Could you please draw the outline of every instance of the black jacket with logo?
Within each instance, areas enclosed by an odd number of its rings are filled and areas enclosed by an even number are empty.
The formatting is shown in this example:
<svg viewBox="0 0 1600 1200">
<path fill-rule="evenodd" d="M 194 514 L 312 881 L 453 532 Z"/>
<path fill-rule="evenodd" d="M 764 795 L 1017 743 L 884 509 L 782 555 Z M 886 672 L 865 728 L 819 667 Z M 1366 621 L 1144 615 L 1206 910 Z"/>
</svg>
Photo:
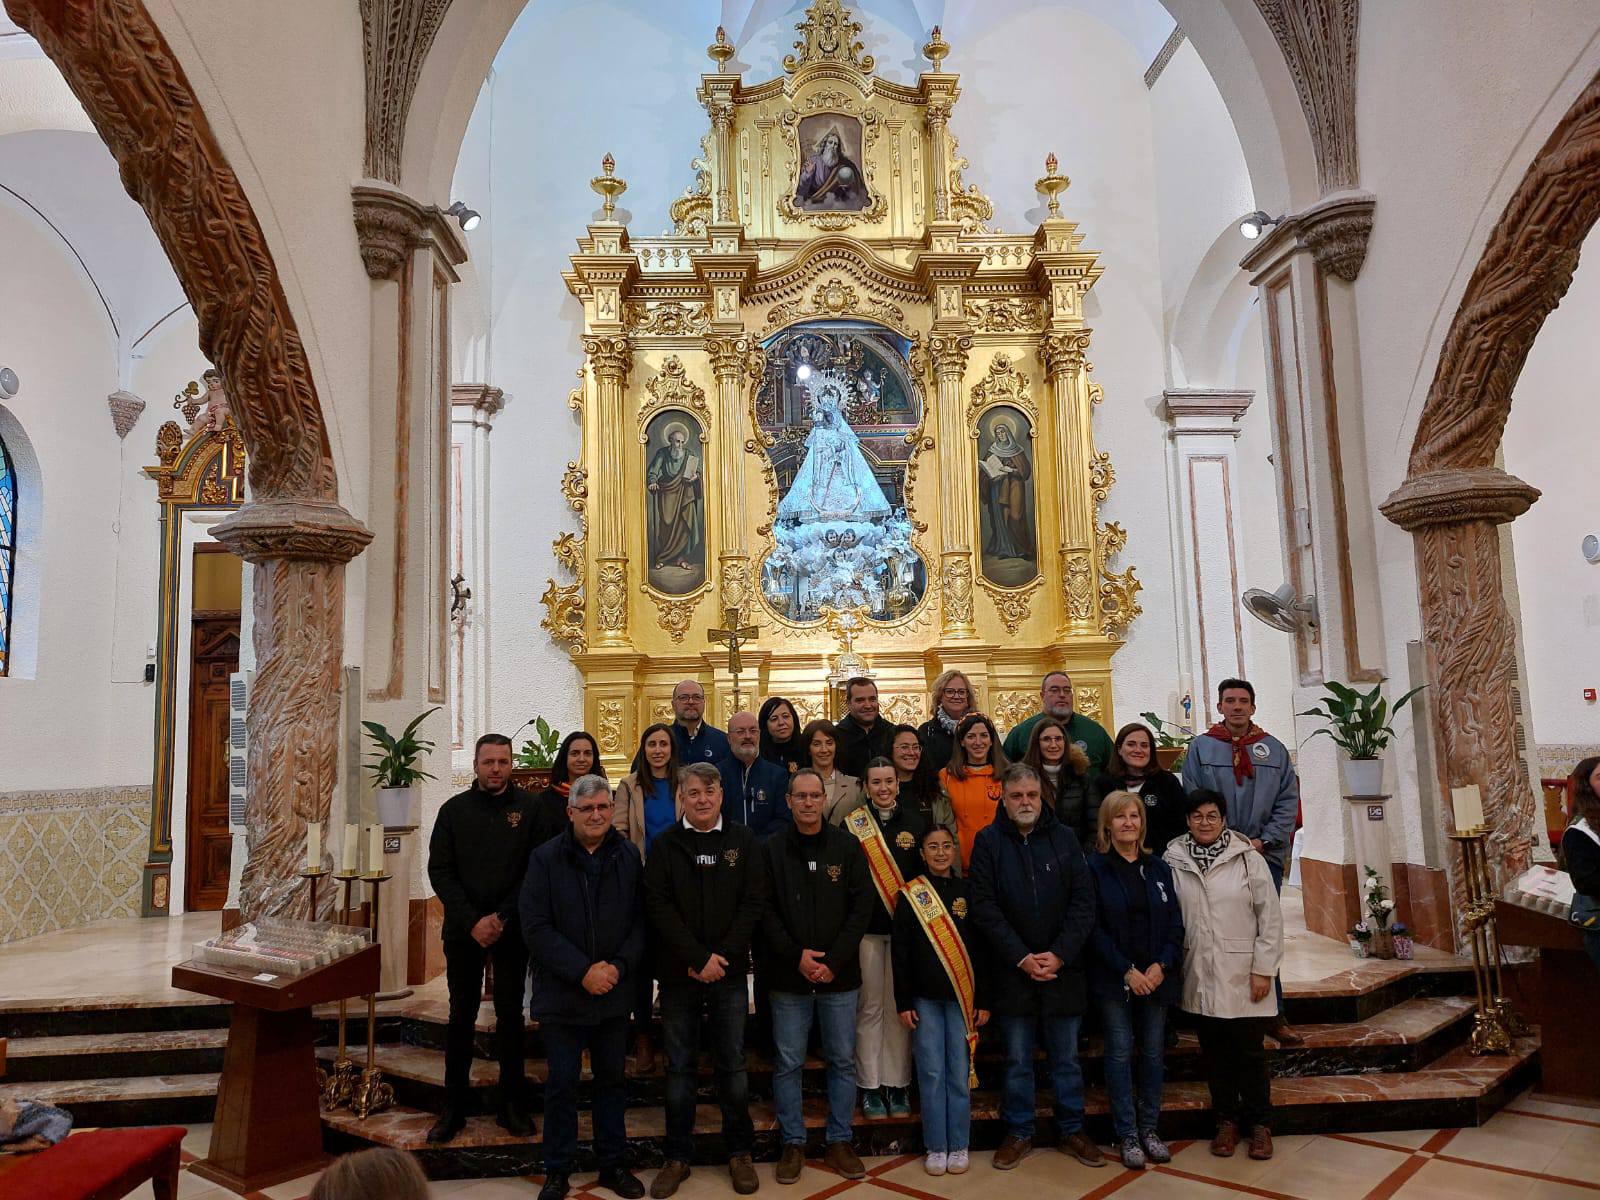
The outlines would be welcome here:
<svg viewBox="0 0 1600 1200">
<path fill-rule="evenodd" d="M 723 982 L 745 988 L 752 936 L 766 907 L 767 877 L 758 839 L 748 826 L 724 820 L 722 829 L 700 834 L 679 821 L 656 837 L 645 867 L 645 910 L 653 940 L 656 975 L 663 991 L 706 988 L 687 974 L 690 969 L 700 970 L 713 952 L 729 961 Z"/>
<path fill-rule="evenodd" d="M 536 806 L 533 797 L 512 785 L 496 796 L 484 792 L 475 785 L 449 799 L 439 810 L 429 843 L 428 878 L 444 909 L 442 936 L 445 941 L 467 939 L 477 921 L 493 912 L 509 926 L 506 936 L 517 936 L 518 898 L 534 843 Z"/>
<path fill-rule="evenodd" d="M 792 822 L 765 841 L 761 847 L 767 870 L 770 896 L 763 923 L 763 969 L 772 990 L 800 994 L 849 991 L 860 987 L 859 945 L 877 901 L 857 839 L 843 828 L 824 822 L 815 846 L 815 871 L 810 868 L 809 848 Z M 832 982 L 816 985 L 799 973 L 799 961 L 803 949 L 823 950 L 822 963 L 834 973 Z"/>
<path fill-rule="evenodd" d="M 903 895 L 894 917 L 891 945 L 893 986 L 897 1013 L 916 1008 L 915 999 L 956 1000 L 955 989 L 916 913 L 909 897 Z M 958 876 L 943 878 L 925 875 L 949 912 L 967 950 L 974 974 L 977 1009 L 988 1009 L 989 980 L 993 970 L 986 958 L 984 941 L 971 924 L 968 881 Z"/>
</svg>

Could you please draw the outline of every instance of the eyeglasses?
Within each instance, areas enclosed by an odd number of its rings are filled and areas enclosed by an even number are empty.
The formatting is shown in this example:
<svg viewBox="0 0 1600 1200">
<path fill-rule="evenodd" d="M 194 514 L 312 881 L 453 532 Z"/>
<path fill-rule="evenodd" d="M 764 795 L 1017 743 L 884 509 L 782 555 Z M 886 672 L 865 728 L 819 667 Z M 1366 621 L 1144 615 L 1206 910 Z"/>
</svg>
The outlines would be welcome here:
<svg viewBox="0 0 1600 1200">
<path fill-rule="evenodd" d="M 575 807 L 573 811 L 582 816 L 586 816 L 611 811 L 615 805 L 610 801 Z"/>
<path fill-rule="evenodd" d="M 942 690 L 942 694 L 955 698 L 966 698 L 969 694 L 967 688 L 947 687 Z"/>
<path fill-rule="evenodd" d="M 1219 824 L 1223 819 L 1220 814 L 1216 813 L 1205 814 L 1197 812 L 1191 814 L 1188 818 L 1189 823 L 1204 825 Z"/>
<path fill-rule="evenodd" d="M 1072 688 L 1069 686 L 1056 686 L 1043 689 L 1046 695 L 1053 695 L 1066 696 L 1072 694 Z"/>
</svg>

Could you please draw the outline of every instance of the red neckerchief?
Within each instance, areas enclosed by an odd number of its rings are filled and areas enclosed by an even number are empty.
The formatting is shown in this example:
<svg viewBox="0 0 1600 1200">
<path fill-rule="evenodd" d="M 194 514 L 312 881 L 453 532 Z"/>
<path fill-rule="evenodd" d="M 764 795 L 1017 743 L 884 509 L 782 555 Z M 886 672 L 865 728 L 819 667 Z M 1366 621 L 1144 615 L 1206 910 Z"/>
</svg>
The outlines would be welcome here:
<svg viewBox="0 0 1600 1200">
<path fill-rule="evenodd" d="M 1247 747 L 1268 737 L 1267 733 L 1252 723 L 1246 734 L 1236 738 L 1228 730 L 1225 724 L 1219 722 L 1211 727 L 1205 735 L 1230 744 L 1232 751 L 1232 764 L 1236 786 L 1242 786 L 1246 779 L 1253 779 L 1254 769 Z"/>
<path fill-rule="evenodd" d="M 571 784 L 567 781 L 556 783 L 551 785 L 553 791 L 564 798 L 569 798 Z"/>
</svg>

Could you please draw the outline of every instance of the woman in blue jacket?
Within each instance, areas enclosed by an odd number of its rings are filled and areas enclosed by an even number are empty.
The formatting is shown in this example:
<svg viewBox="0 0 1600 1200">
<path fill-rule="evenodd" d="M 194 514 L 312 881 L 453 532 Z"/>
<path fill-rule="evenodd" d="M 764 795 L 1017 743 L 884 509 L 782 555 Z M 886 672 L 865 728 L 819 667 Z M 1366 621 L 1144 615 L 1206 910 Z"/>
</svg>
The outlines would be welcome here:
<svg viewBox="0 0 1600 1200">
<path fill-rule="evenodd" d="M 1125 790 L 1107 794 L 1098 813 L 1097 851 L 1087 859 L 1098 893 L 1096 925 L 1089 938 L 1088 985 L 1103 1015 L 1106 1042 L 1104 1069 L 1116 1137 L 1124 1166 L 1133 1169 L 1170 1161 L 1171 1153 L 1156 1132 L 1162 1101 L 1165 1012 L 1179 997 L 1184 944 L 1183 923 L 1170 867 L 1145 849 L 1145 807 L 1139 796 Z M 1136 1103 L 1133 1060 L 1138 1045 Z"/>
</svg>

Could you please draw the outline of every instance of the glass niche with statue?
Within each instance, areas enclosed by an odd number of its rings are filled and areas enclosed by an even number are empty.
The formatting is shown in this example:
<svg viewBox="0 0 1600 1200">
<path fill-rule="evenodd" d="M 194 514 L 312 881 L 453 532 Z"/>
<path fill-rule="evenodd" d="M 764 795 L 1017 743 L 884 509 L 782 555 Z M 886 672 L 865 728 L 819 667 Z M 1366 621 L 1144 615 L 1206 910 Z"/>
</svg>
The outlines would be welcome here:
<svg viewBox="0 0 1600 1200">
<path fill-rule="evenodd" d="M 926 567 L 913 541 L 914 526 L 907 512 L 906 473 L 914 436 L 922 417 L 919 394 L 908 365 L 909 341 L 891 330 L 866 322 L 826 321 L 794 326 L 775 335 L 766 343 L 766 370 L 756 398 L 756 420 L 766 436 L 779 494 L 771 548 L 762 565 L 762 590 L 767 603 L 782 617 L 801 624 L 820 620 L 826 607 L 842 610 L 865 607 L 871 620 L 886 621 L 904 617 L 917 607 L 926 592 Z"/>
</svg>

